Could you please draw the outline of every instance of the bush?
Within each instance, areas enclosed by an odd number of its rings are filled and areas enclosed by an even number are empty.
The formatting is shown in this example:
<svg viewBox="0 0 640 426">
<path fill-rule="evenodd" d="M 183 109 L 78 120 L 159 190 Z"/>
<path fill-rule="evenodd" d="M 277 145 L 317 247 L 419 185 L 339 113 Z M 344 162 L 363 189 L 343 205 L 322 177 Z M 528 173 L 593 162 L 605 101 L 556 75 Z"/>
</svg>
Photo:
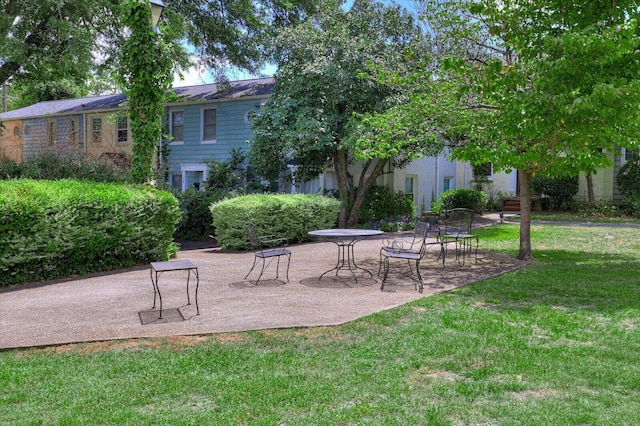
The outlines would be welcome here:
<svg viewBox="0 0 640 426">
<path fill-rule="evenodd" d="M 177 201 L 171 194 L 148 187 L 63 180 L 57 181 L 12 180 L 0 182 L 0 286 L 27 281 L 37 281 L 64 277 L 69 275 L 110 270 L 150 261 L 165 260 L 177 251 L 173 241 L 173 234 L 180 214 Z"/>
<path fill-rule="evenodd" d="M 415 217 L 417 208 L 409 197 L 405 193 L 401 192 L 393 193 L 391 189 L 385 186 L 374 185 L 365 197 L 358 214 L 359 223 L 364 224 L 389 219 L 406 216 Z"/>
<path fill-rule="evenodd" d="M 532 190 L 536 193 L 542 194 L 548 197 L 552 208 L 555 210 L 569 209 L 574 196 L 578 193 L 579 183 L 578 176 L 555 178 L 539 176 L 532 176 L 531 183 Z"/>
<path fill-rule="evenodd" d="M 211 206 L 214 225 L 216 229 L 216 238 L 220 246 L 224 249 L 246 249 L 250 248 L 244 227 L 244 223 L 248 221 L 254 224 L 261 235 L 275 235 L 288 238 L 290 243 L 301 242 L 311 240 L 307 233 L 311 230 L 330 228 L 335 225 L 340 204 L 338 200 L 318 195 L 306 194 L 282 194 L 278 195 L 260 194 L 253 194 L 229 199 L 218 202 Z"/>
<path fill-rule="evenodd" d="M 471 189 L 455 189 L 443 192 L 438 200 L 432 204 L 432 210 L 439 213 L 455 208 L 465 208 L 473 210 L 477 214 L 483 214 L 486 210 L 488 203 L 488 197 L 484 192 Z"/>
<path fill-rule="evenodd" d="M 621 167 L 616 176 L 616 183 L 622 195 L 630 197 L 640 197 L 640 156 L 639 158 L 635 158 L 628 161 Z"/>
<path fill-rule="evenodd" d="M 129 180 L 129 171 L 125 168 L 119 167 L 113 163 L 92 159 L 83 159 L 66 156 L 51 152 L 45 152 L 20 164 L 6 158 L 0 159 L 0 179 L 18 179 L 55 180 L 67 179 L 86 180 L 97 182 L 125 182 Z"/>
<path fill-rule="evenodd" d="M 177 240 L 184 240 L 191 239 L 206 238 L 215 233 L 210 206 L 225 197 L 222 193 L 207 191 L 199 191 L 194 188 L 190 188 L 183 192 L 178 192 L 174 193 L 179 202 L 180 209 L 182 214 L 174 236 Z"/>
<path fill-rule="evenodd" d="M 640 196 L 625 195 L 627 196 L 623 196 L 622 205 L 623 212 L 628 215 L 634 217 L 640 217 Z"/>
</svg>

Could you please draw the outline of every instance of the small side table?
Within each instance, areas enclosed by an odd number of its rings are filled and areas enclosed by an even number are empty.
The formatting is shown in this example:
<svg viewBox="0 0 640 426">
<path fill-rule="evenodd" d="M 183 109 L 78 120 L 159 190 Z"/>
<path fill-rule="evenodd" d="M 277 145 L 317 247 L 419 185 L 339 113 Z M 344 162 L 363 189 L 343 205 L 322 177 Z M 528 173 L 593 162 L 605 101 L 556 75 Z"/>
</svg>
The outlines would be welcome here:
<svg viewBox="0 0 640 426">
<path fill-rule="evenodd" d="M 199 315 L 198 299 L 199 278 L 198 269 L 190 260 L 180 260 L 176 261 L 150 262 L 151 270 L 150 268 L 151 279 L 154 290 L 154 303 L 152 309 L 155 309 L 156 305 L 156 295 L 158 296 L 160 304 L 159 306 L 160 312 L 159 319 L 162 319 L 162 299 L 158 283 L 158 278 L 161 273 L 171 271 L 188 270 L 187 283 L 187 305 L 191 305 L 189 294 L 189 284 L 191 273 L 194 273 L 197 281 L 195 295 L 195 302 L 197 311 L 197 315 Z"/>
</svg>

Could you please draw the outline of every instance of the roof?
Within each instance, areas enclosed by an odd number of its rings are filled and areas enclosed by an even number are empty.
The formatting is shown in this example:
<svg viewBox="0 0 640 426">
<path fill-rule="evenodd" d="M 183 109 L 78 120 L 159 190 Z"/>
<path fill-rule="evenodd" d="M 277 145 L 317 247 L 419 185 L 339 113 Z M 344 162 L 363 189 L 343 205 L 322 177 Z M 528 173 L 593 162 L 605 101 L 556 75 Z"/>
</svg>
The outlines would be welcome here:
<svg viewBox="0 0 640 426">
<path fill-rule="evenodd" d="M 0 121 L 15 119 L 28 118 L 52 115 L 90 112 L 88 111 L 111 110 L 120 108 L 126 100 L 126 96 L 122 94 L 114 94 L 91 97 L 40 102 L 26 107 L 0 114 Z M 181 102 L 199 102 L 211 100 L 231 99 L 260 96 L 267 96 L 272 93 L 274 85 L 274 78 L 259 78 L 255 79 L 192 86 L 181 87 L 173 89 Z"/>
</svg>

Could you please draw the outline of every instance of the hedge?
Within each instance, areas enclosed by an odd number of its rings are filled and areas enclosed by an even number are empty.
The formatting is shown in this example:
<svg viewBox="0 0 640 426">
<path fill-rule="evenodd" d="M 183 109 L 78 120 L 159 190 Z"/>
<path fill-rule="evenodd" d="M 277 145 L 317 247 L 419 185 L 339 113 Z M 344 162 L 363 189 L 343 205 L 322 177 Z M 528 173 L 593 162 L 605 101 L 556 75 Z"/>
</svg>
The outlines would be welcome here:
<svg viewBox="0 0 640 426">
<path fill-rule="evenodd" d="M 458 208 L 465 208 L 473 210 L 477 214 L 483 214 L 486 210 L 488 203 L 488 197 L 484 192 L 472 189 L 452 189 L 443 192 L 438 200 L 432 204 L 432 210 L 436 212 L 444 212 L 451 209 Z"/>
<path fill-rule="evenodd" d="M 60 278 L 75 274 L 111 270 L 150 261 L 165 260 L 177 251 L 172 238 L 180 214 L 177 201 L 170 193 L 147 187 L 70 180 L 50 181 L 15 180 L 0 182 L 0 286 L 23 282 Z"/>
<path fill-rule="evenodd" d="M 338 200 L 318 195 L 306 194 L 253 194 L 234 198 L 221 201 L 212 205 L 211 210 L 218 244 L 224 249 L 250 249 L 244 226 L 245 222 L 252 222 L 256 227 L 259 233 L 263 235 L 275 235 L 288 238 L 290 243 L 301 242 L 311 240 L 307 233 L 309 230 L 330 228 L 334 227 L 337 219 L 340 204 Z"/>
</svg>

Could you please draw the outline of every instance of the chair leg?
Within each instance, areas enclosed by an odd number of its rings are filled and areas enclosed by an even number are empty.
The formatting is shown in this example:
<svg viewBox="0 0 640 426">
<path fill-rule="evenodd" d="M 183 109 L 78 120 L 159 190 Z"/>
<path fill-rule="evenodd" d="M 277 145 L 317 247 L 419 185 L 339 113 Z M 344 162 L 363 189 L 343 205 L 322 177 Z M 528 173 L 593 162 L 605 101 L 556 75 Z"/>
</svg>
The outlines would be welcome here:
<svg viewBox="0 0 640 426">
<path fill-rule="evenodd" d="M 389 271 L 389 258 L 386 256 L 385 256 L 383 261 L 384 267 L 384 271 L 381 286 L 381 291 L 385 290 L 384 289 L 384 285 Z"/>
<path fill-rule="evenodd" d="M 261 271 L 259 276 L 257 280 L 256 281 L 256 285 L 258 285 L 258 283 L 260 280 L 265 270 L 266 266 L 266 259 L 264 258 L 262 258 L 262 263 L 263 263 Z"/>
<path fill-rule="evenodd" d="M 416 289 L 420 292 L 418 293 L 423 293 L 423 283 L 421 275 L 419 268 L 420 261 L 419 258 L 416 262 L 416 273 L 418 280 L 418 281 L 416 284 Z"/>
<path fill-rule="evenodd" d="M 245 275 L 245 279 L 247 279 L 255 267 L 257 259 L 257 256 L 254 256 L 254 261 L 252 266 L 250 270 L 246 276 Z"/>
<path fill-rule="evenodd" d="M 288 274 L 289 270 L 290 262 L 291 255 L 289 253 L 287 256 L 288 258 L 286 274 L 287 282 L 289 282 L 289 278 Z"/>
</svg>

